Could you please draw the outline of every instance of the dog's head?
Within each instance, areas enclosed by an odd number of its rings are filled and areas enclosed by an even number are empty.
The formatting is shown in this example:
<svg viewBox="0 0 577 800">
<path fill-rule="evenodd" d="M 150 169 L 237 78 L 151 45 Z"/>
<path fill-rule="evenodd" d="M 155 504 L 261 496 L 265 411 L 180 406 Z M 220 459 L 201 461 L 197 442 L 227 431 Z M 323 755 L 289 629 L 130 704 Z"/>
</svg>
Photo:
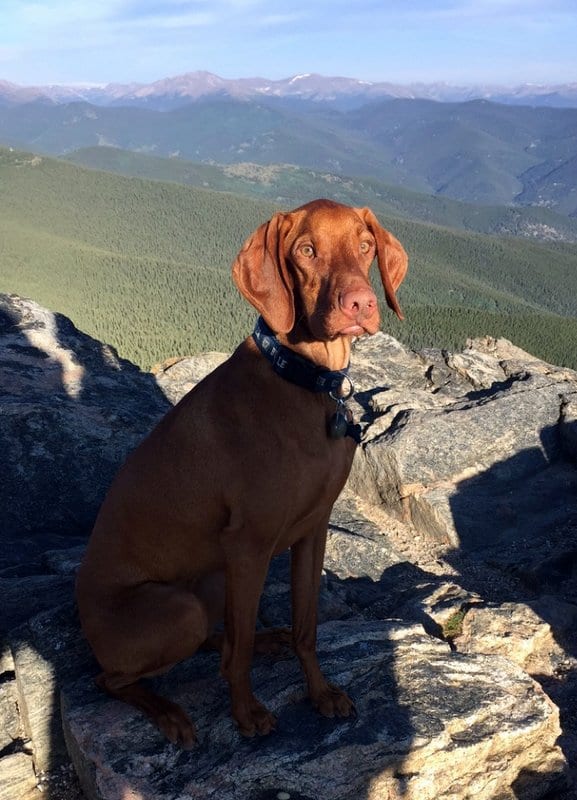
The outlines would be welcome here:
<svg viewBox="0 0 577 800">
<path fill-rule="evenodd" d="M 313 339 L 325 341 L 341 336 L 374 333 L 379 329 L 380 321 L 377 301 L 368 279 L 370 267 L 376 256 L 388 306 L 402 319 L 402 313 L 395 294 L 407 271 L 408 258 L 400 242 L 380 225 L 370 208 L 352 208 L 326 200 L 316 200 L 290 212 L 275 214 L 270 221 L 260 226 L 245 243 L 233 265 L 233 278 L 242 295 L 258 310 L 272 330 L 278 333 L 290 333 L 297 325 L 304 328 Z"/>
</svg>

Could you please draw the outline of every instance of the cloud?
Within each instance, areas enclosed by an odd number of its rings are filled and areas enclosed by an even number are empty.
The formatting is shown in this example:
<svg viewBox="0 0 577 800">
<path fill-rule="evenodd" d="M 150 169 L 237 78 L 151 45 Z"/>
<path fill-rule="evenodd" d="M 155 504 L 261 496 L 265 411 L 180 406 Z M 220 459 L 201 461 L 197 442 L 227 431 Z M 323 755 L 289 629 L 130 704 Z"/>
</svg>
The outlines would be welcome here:
<svg viewBox="0 0 577 800">
<path fill-rule="evenodd" d="M 435 4 L 424 2 L 400 4 L 396 7 L 395 13 L 415 20 L 420 19 L 424 22 L 431 19 L 440 20 L 469 21 L 474 20 L 498 23 L 504 18 L 519 20 L 536 19 L 544 20 L 559 16 L 570 14 L 574 17 L 575 10 L 571 0 L 550 0 L 546 4 L 539 0 L 446 0 Z"/>
<path fill-rule="evenodd" d="M 123 4 L 121 0 L 101 0 L 97 3 L 72 3 L 67 0 L 47 0 L 47 2 L 17 3 L 8 2 L 12 7 L 10 14 L 13 20 L 12 25 L 20 23 L 44 28 L 56 28 L 69 25 L 87 24 L 97 22 L 104 22 L 110 19 L 119 12 Z"/>
<path fill-rule="evenodd" d="M 220 18 L 215 14 L 210 12 L 194 11 L 182 14 L 167 15 L 133 19 L 126 21 L 125 25 L 133 28 L 138 27 L 142 28 L 147 27 L 151 27 L 156 30 L 160 28 L 167 29 L 180 29 L 204 27 L 216 24 Z"/>
<path fill-rule="evenodd" d="M 308 15 L 303 12 L 294 12 L 290 13 L 266 14 L 264 16 L 260 17 L 256 20 L 256 24 L 263 27 L 270 26 L 281 26 L 303 21 Z"/>
</svg>

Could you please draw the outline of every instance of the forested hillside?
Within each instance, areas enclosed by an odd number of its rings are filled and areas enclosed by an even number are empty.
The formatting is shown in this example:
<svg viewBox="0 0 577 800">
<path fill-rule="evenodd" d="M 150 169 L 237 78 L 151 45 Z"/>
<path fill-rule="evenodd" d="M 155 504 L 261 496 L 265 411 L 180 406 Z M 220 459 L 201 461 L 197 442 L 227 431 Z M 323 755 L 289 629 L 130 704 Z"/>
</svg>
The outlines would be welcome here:
<svg viewBox="0 0 577 800">
<path fill-rule="evenodd" d="M 225 193 L 98 172 L 48 158 L 0 149 L 0 291 L 21 293 L 71 317 L 77 325 L 119 348 L 121 354 L 146 367 L 167 357 L 210 349 L 229 350 L 250 331 L 255 316 L 231 283 L 230 264 L 245 238 L 276 209 L 276 204 Z M 486 334 L 505 336 L 547 360 L 577 366 L 577 245 L 532 243 L 514 238 L 495 238 L 380 214 L 381 222 L 400 238 L 410 255 L 410 272 L 399 296 L 408 320 L 397 324 L 390 313 L 383 316 L 384 328 L 413 346 L 461 347 L 467 336 Z"/>
<path fill-rule="evenodd" d="M 481 206 L 416 192 L 384 183 L 373 178 L 360 178 L 310 170 L 287 164 L 261 165 L 243 162 L 231 165 L 203 164 L 179 158 L 166 158 L 105 146 L 81 149 L 67 155 L 66 160 L 96 169 L 137 177 L 176 182 L 188 185 L 250 195 L 256 198 L 269 199 L 289 207 L 317 197 L 329 195 L 334 199 L 349 205 L 370 205 L 375 212 L 482 233 L 522 236 L 526 238 L 577 241 L 577 219 L 561 215 L 543 207 Z"/>
</svg>

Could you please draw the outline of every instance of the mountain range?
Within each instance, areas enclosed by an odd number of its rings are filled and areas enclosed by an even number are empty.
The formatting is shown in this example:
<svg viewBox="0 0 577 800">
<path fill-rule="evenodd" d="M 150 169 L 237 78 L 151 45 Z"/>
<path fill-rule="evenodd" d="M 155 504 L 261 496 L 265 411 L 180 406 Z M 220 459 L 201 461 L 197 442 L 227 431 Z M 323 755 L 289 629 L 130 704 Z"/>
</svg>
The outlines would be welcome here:
<svg viewBox="0 0 577 800">
<path fill-rule="evenodd" d="M 288 164 L 323 173 L 374 179 L 410 190 L 474 204 L 543 207 L 568 216 L 577 216 L 577 108 L 556 108 L 503 105 L 485 100 L 445 103 L 421 99 L 376 100 L 356 108 L 340 110 L 323 103 L 283 98 L 239 99 L 221 95 L 201 97 L 178 108 L 165 111 L 129 106 L 104 107 L 83 101 L 63 103 L 40 101 L 0 106 L 0 145 L 61 157 L 81 148 L 104 146 L 207 164 L 255 163 L 261 165 Z"/>
<path fill-rule="evenodd" d="M 240 99 L 275 99 L 324 103 L 343 110 L 355 108 L 370 102 L 386 99 L 425 99 L 443 102 L 462 102 L 479 98 L 505 104 L 556 107 L 577 107 L 577 83 L 554 85 L 523 84 L 512 87 L 490 85 L 458 86 L 442 83 L 401 85 L 388 82 L 373 82 L 344 77 L 333 77 L 307 73 L 278 80 L 257 77 L 236 79 L 226 79 L 205 71 L 196 71 L 155 81 L 149 84 L 139 83 L 128 84 L 23 86 L 0 80 L 0 105 L 10 105 L 35 101 L 62 103 L 81 101 L 103 106 L 129 105 L 159 110 L 170 110 L 202 98 L 219 96 Z"/>
</svg>

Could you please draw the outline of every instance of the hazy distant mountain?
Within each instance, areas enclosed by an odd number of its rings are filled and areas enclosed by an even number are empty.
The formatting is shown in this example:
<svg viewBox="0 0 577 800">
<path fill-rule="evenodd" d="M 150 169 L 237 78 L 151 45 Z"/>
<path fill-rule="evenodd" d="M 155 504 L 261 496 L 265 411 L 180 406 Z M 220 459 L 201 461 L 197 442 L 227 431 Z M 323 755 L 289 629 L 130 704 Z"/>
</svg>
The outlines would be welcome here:
<svg viewBox="0 0 577 800">
<path fill-rule="evenodd" d="M 144 84 L 110 84 L 103 86 L 49 86 L 25 87 L 0 80 L 0 105 L 14 104 L 39 100 L 60 104 L 78 100 L 104 106 L 128 105 L 145 107 L 157 110 L 169 110 L 211 96 L 223 96 L 239 99 L 261 99 L 323 102 L 342 110 L 358 107 L 370 102 L 389 98 L 426 99 L 448 102 L 460 102 L 475 99 L 485 99 L 506 104 L 557 107 L 577 107 L 577 83 L 549 86 L 526 84 L 514 87 L 492 86 L 454 86 L 444 83 L 399 85 L 386 82 L 372 82 L 343 77 L 329 77 L 316 74 L 303 74 L 280 80 L 261 78 L 225 79 L 205 71 L 197 71 Z"/>
<path fill-rule="evenodd" d="M 446 104 L 429 100 L 388 99 L 347 110 L 338 110 L 316 103 L 269 102 L 210 95 L 173 110 L 160 112 L 149 107 L 105 107 L 85 102 L 56 103 L 49 100 L 0 106 L 0 144 L 55 155 L 64 155 L 80 148 L 105 146 L 204 163 L 236 164 L 250 162 L 262 165 L 290 164 L 318 172 L 374 179 L 420 192 L 476 204 L 539 206 L 577 217 L 576 169 L 577 165 L 577 108 L 553 108 L 503 105 L 481 100 Z"/>
</svg>

